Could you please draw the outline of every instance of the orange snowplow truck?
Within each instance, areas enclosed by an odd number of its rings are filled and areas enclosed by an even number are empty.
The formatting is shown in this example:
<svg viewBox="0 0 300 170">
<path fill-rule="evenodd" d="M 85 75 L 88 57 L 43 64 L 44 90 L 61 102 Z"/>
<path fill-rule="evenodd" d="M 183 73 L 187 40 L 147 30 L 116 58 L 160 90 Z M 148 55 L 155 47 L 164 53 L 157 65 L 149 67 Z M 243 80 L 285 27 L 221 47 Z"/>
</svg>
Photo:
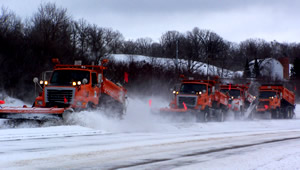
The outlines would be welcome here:
<svg viewBox="0 0 300 170">
<path fill-rule="evenodd" d="M 125 103 L 127 92 L 121 85 L 117 85 L 112 82 L 103 76 L 103 71 L 107 67 L 92 65 L 68 65 L 56 64 L 53 71 L 50 79 L 46 80 L 40 80 L 39 83 L 42 91 L 36 99 L 32 107 L 2 107 L 0 110 L 0 118 L 23 119 L 40 119 L 63 118 L 64 114 L 79 110 L 90 108 L 101 107 L 107 108 L 108 107 L 121 116 L 125 110 Z M 35 78 L 33 82 L 37 83 L 39 79 Z"/>
<path fill-rule="evenodd" d="M 259 102 L 256 108 L 257 115 L 258 114 L 262 114 L 266 112 L 270 112 L 271 114 L 271 118 L 277 119 L 280 118 L 284 118 L 289 119 L 293 118 L 294 114 L 295 104 L 295 94 L 291 91 L 290 91 L 282 85 L 262 85 L 259 90 L 260 93 L 259 98 Z"/>
<path fill-rule="evenodd" d="M 220 83 L 216 80 L 182 80 L 179 90 L 173 90 L 174 96 L 174 100 L 171 101 L 168 108 L 161 108 L 160 111 L 162 113 L 171 112 L 181 114 L 185 114 L 186 112 L 190 112 L 196 116 L 196 120 L 205 122 L 214 119 L 218 121 L 224 121 L 226 111 L 228 110 L 228 97 L 224 94 L 217 90 L 216 91 L 216 87 Z"/>
<path fill-rule="evenodd" d="M 245 112 L 249 107 L 252 102 L 257 98 L 249 93 L 248 94 L 249 84 L 244 85 L 242 84 L 231 84 L 223 85 L 225 84 L 221 85 L 220 86 L 220 91 L 229 96 L 229 101 L 228 103 L 229 109 L 233 111 L 235 119 L 237 119 L 244 118 L 245 114 Z"/>
</svg>

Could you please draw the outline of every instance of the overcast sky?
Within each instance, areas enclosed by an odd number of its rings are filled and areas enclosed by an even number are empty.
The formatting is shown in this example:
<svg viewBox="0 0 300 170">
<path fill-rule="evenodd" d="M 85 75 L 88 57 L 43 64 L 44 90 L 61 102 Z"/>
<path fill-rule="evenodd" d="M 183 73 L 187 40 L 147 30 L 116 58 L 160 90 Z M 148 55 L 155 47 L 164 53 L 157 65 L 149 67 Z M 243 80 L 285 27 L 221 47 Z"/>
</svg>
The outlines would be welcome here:
<svg viewBox="0 0 300 170">
<path fill-rule="evenodd" d="M 227 40 L 235 42 L 239 42 L 251 38 L 261 38 L 270 41 L 276 40 L 280 42 L 299 42 L 300 32 L 300 0 L 0 0 L 0 5 L 6 7 L 14 12 L 19 16 L 23 18 L 30 17 L 36 12 L 41 3 L 50 2 L 55 2 L 58 7 L 66 8 L 69 14 L 76 20 L 83 18 L 87 20 L 90 24 L 95 24 L 101 27 L 108 27 L 121 32 L 126 39 L 134 39 L 144 37 L 149 37 L 158 42 L 162 34 L 170 30 L 176 30 L 182 32 L 190 31 L 195 27 L 212 30 Z"/>
</svg>

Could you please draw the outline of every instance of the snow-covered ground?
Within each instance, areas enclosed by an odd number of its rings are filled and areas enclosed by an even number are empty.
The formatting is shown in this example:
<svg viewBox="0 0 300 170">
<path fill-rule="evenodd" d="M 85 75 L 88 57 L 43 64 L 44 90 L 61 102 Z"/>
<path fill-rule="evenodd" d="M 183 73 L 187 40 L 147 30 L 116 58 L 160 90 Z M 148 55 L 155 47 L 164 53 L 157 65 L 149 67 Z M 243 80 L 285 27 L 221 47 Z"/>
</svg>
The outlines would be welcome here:
<svg viewBox="0 0 300 170">
<path fill-rule="evenodd" d="M 216 122 L 202 123 L 195 123 L 192 119 L 183 123 L 171 117 L 163 117 L 151 114 L 148 100 L 130 99 L 127 114 L 122 121 L 107 117 L 99 111 L 86 111 L 74 114 L 71 118 L 73 123 L 68 125 L 44 126 L 25 124 L 12 128 L 3 127 L 0 131 L 0 169 L 119 169 L 236 169 L 300 169 L 300 121 L 300 104 L 296 108 L 297 118 L 290 120 L 267 120 L 245 121 L 228 121 L 221 123 Z M 153 97 L 151 107 L 165 107 L 168 103 Z M 24 104 L 20 101 L 20 105 Z"/>
</svg>

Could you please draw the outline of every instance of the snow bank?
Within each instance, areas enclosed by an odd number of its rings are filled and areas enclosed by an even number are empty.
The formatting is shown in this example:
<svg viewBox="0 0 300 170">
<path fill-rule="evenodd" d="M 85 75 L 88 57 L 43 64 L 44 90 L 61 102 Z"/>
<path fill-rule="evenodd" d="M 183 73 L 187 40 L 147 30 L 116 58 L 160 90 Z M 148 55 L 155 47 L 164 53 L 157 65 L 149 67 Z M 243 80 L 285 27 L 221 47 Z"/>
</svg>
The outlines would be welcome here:
<svg viewBox="0 0 300 170">
<path fill-rule="evenodd" d="M 115 54 L 113 54 L 108 57 L 108 58 L 113 61 L 127 63 L 134 61 L 135 62 L 142 62 L 157 65 L 159 65 L 165 68 L 175 68 L 175 59 L 162 58 L 158 58 L 146 56 L 138 55 Z M 206 63 L 194 61 L 192 64 L 193 66 L 194 64 L 194 68 L 193 72 L 196 73 L 207 74 L 208 70 L 208 74 L 212 76 L 215 75 L 221 76 L 225 78 L 242 77 L 243 73 L 244 72 L 240 71 L 235 72 L 230 70 L 224 69 L 222 70 L 221 68 L 211 65 L 207 65 Z M 181 59 L 179 59 L 178 62 L 179 67 L 183 69 L 187 69 L 188 68 L 188 64 L 187 60 Z"/>
</svg>

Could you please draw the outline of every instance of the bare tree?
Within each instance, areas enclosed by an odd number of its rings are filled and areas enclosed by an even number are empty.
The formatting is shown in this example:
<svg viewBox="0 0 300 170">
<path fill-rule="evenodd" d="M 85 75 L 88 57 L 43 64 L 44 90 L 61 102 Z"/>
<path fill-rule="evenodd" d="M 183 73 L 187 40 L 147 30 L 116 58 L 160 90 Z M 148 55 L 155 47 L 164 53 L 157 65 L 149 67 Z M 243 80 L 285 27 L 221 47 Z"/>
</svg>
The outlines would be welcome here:
<svg viewBox="0 0 300 170">
<path fill-rule="evenodd" d="M 119 52 L 121 50 L 122 46 L 122 42 L 124 41 L 124 37 L 123 36 L 119 31 L 115 31 L 111 29 L 105 29 L 105 38 L 107 53 L 109 54 L 113 53 L 115 54 Z"/>
<path fill-rule="evenodd" d="M 39 66 L 46 68 L 52 67 L 47 63 L 53 58 L 59 58 L 66 62 L 70 62 L 71 58 L 69 49 L 71 49 L 70 44 L 71 31 L 70 27 L 71 25 L 70 18 L 67 13 L 67 10 L 62 8 L 57 8 L 55 4 L 49 3 L 40 6 L 37 13 L 35 13 L 32 19 L 32 23 L 30 28 L 29 38 L 30 36 L 32 46 L 37 47 L 35 52 L 37 56 L 41 57 L 39 61 Z"/>
<path fill-rule="evenodd" d="M 122 43 L 121 52 L 121 53 L 126 54 L 137 54 L 137 46 L 135 42 L 131 40 L 127 40 L 129 41 L 125 41 Z"/>
<path fill-rule="evenodd" d="M 75 41 L 77 52 L 80 58 L 88 58 L 89 38 L 89 27 L 90 27 L 84 19 L 80 19 L 79 21 L 73 23 L 75 28 L 73 32 L 72 38 L 75 39 L 76 43 Z"/>
<path fill-rule="evenodd" d="M 163 55 L 168 58 L 175 58 L 176 54 L 176 42 L 179 41 L 180 37 L 183 37 L 183 35 L 177 31 L 169 31 L 165 33 L 161 36 L 160 44 L 161 43 L 163 50 Z"/>
<path fill-rule="evenodd" d="M 138 52 L 138 54 L 144 55 L 148 55 L 146 56 L 150 55 L 151 51 L 152 39 L 150 38 L 138 38 L 136 41 L 137 48 Z"/>
</svg>

